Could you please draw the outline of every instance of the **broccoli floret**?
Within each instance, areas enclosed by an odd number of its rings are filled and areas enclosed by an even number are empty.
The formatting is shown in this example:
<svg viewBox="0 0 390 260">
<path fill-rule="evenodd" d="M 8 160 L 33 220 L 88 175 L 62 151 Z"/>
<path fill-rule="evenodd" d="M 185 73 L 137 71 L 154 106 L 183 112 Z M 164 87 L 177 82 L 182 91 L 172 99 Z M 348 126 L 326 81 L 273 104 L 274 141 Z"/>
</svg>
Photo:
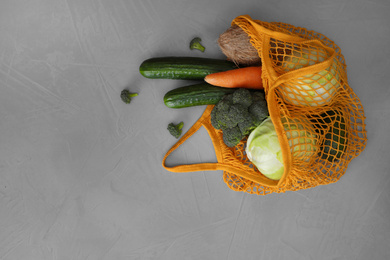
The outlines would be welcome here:
<svg viewBox="0 0 390 260">
<path fill-rule="evenodd" d="M 251 114 L 249 114 L 249 116 L 245 118 L 245 120 L 244 121 L 239 123 L 238 126 L 242 134 L 242 135 L 246 136 L 250 134 L 262 121 L 258 119 L 258 118 Z"/>
<path fill-rule="evenodd" d="M 247 110 L 259 120 L 262 121 L 268 116 L 268 109 L 267 104 L 265 98 L 264 92 L 260 91 L 256 91 L 252 92 L 252 103 Z"/>
<path fill-rule="evenodd" d="M 227 94 L 216 104 L 216 108 L 220 111 L 228 112 L 229 108 L 233 105 L 233 95 L 231 94 Z"/>
<path fill-rule="evenodd" d="M 227 94 L 229 95 L 226 95 L 217 103 L 212 111 L 211 116 L 211 122 L 214 128 L 218 129 L 229 128 L 237 125 L 237 124 L 230 115 L 230 109 L 233 105 L 232 100 L 232 94 Z"/>
<path fill-rule="evenodd" d="M 129 104 L 131 101 L 132 97 L 138 96 L 138 93 L 131 93 L 127 90 L 126 89 L 121 91 L 121 95 L 120 96 L 123 102 L 127 104 Z"/>
<path fill-rule="evenodd" d="M 220 127 L 220 129 L 229 128 L 236 126 L 237 126 L 237 122 L 233 120 L 236 119 L 232 117 L 229 112 L 231 110 L 226 111 L 222 111 L 218 109 L 216 115 L 216 120 L 217 120 Z"/>
<path fill-rule="evenodd" d="M 242 88 L 238 88 L 238 89 L 234 91 L 232 95 L 232 99 L 234 104 L 239 104 L 245 107 L 245 108 L 249 107 L 252 103 L 252 94 L 248 89 Z"/>
<path fill-rule="evenodd" d="M 261 101 L 261 102 L 265 101 L 265 97 L 264 92 L 260 91 L 254 91 L 250 94 L 252 94 L 252 102 L 254 102 Z"/>
<path fill-rule="evenodd" d="M 179 138 L 182 133 L 182 129 L 184 125 L 184 123 L 182 122 L 178 123 L 180 124 L 175 125 L 174 123 L 170 123 L 167 128 L 170 134 L 176 138 L 177 139 Z"/>
<path fill-rule="evenodd" d="M 237 124 L 245 120 L 245 117 L 249 116 L 249 114 L 248 110 L 244 107 L 238 104 L 233 104 L 226 110 L 221 109 L 217 105 L 213 110 L 211 117 L 211 122 L 214 127 L 214 128 L 219 129 L 231 128 L 237 126 Z"/>
<path fill-rule="evenodd" d="M 233 147 L 237 145 L 243 138 L 244 137 L 241 132 L 238 126 L 236 126 L 231 128 L 225 129 L 223 131 L 223 140 L 225 144 L 229 147 Z"/>
<path fill-rule="evenodd" d="M 254 115 L 258 120 L 263 121 L 268 115 L 268 108 L 266 103 L 265 100 L 261 100 L 263 101 L 259 101 L 253 102 L 251 106 L 249 106 L 248 110 L 250 114 Z"/>
<path fill-rule="evenodd" d="M 202 51 L 200 52 L 204 52 L 205 51 L 205 47 L 199 42 L 201 42 L 201 38 L 197 37 L 195 37 L 195 38 L 191 40 L 190 45 L 190 49 L 192 50 L 196 49 Z"/>
<path fill-rule="evenodd" d="M 239 123 L 243 122 L 248 116 L 249 118 L 249 113 L 247 108 L 240 104 L 232 104 L 234 105 L 230 106 L 228 113 L 230 120 L 234 122 L 236 126 Z"/>
<path fill-rule="evenodd" d="M 218 108 L 216 107 L 214 107 L 210 114 L 210 118 L 211 124 L 215 129 L 221 129 L 222 127 L 220 123 L 217 118 L 218 110 Z"/>
</svg>

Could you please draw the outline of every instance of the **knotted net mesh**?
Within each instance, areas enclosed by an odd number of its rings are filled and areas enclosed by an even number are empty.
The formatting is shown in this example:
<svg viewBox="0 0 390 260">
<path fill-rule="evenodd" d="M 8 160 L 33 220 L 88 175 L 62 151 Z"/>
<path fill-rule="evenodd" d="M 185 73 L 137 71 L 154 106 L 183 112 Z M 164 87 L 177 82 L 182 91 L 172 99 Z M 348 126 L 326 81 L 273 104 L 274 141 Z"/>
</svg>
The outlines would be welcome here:
<svg viewBox="0 0 390 260">
<path fill-rule="evenodd" d="M 363 107 L 359 99 L 348 84 L 345 60 L 339 47 L 332 41 L 322 34 L 283 23 L 272 23 L 255 20 L 245 15 L 232 20 L 232 25 L 238 25 L 249 35 L 251 44 L 255 47 L 262 62 L 262 77 L 269 113 L 276 131 L 283 155 L 284 172 L 281 180 L 271 180 L 264 176 L 249 160 L 245 153 L 246 139 L 242 140 L 235 148 L 229 148 L 222 142 L 222 131 L 214 129 L 210 122 L 210 112 L 214 106 L 208 106 L 199 120 L 178 142 L 166 155 L 162 166 L 171 171 L 223 170 L 224 181 L 233 190 L 262 195 L 305 189 L 336 182 L 345 174 L 348 164 L 364 150 L 367 140 Z M 204 126 L 212 139 L 218 162 L 212 163 L 166 167 L 165 162 L 166 157 L 194 133 L 200 126 Z"/>
</svg>

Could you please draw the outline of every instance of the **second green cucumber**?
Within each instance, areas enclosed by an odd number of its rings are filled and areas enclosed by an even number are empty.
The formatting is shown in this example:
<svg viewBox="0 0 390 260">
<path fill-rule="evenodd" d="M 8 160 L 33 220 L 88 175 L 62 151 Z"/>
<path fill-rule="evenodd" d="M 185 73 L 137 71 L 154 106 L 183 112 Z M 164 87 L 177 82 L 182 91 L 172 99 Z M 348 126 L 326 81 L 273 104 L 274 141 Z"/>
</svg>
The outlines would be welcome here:
<svg viewBox="0 0 390 260">
<path fill-rule="evenodd" d="M 167 107 L 172 108 L 182 108 L 203 105 L 215 105 L 220 100 L 227 94 L 233 93 L 237 89 L 229 88 L 224 88 L 211 85 L 207 83 L 200 83 L 192 85 L 180 87 L 172 90 L 166 93 L 164 97 L 164 103 Z"/>
</svg>

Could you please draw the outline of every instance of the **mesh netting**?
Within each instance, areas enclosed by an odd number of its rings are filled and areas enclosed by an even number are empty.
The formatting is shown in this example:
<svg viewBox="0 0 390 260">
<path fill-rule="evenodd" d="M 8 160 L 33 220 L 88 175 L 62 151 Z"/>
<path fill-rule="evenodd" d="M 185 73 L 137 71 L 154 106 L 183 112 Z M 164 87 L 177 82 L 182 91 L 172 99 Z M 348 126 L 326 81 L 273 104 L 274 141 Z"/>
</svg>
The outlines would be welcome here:
<svg viewBox="0 0 390 260">
<path fill-rule="evenodd" d="M 262 61 L 262 77 L 270 116 L 277 132 L 283 155 L 284 173 L 281 179 L 277 181 L 268 179 L 250 162 L 245 153 L 246 140 L 242 140 L 235 148 L 229 148 L 222 142 L 222 132 L 213 128 L 210 122 L 210 113 L 213 106 L 208 106 L 203 115 L 190 131 L 166 155 L 163 164 L 169 171 L 223 170 L 224 181 L 233 190 L 262 195 L 305 189 L 336 182 L 345 174 L 349 162 L 363 151 L 367 142 L 364 111 L 359 99 L 347 83 L 347 77 L 345 60 L 338 46 L 322 34 L 282 23 L 270 23 L 254 20 L 247 16 L 239 16 L 231 23 L 238 25 L 250 36 L 252 45 L 256 48 Z M 168 154 L 193 134 L 200 126 L 204 126 L 208 131 L 213 142 L 217 157 L 218 163 L 191 165 L 185 168 L 181 167 L 166 167 L 164 162 Z"/>
</svg>

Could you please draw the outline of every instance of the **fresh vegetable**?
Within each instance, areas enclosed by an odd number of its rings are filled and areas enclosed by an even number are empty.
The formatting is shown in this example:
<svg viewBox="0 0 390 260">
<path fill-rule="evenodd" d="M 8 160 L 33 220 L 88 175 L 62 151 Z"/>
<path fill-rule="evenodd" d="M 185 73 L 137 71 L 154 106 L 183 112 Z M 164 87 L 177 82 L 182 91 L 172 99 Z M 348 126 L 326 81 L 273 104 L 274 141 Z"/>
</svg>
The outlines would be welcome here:
<svg viewBox="0 0 390 260">
<path fill-rule="evenodd" d="M 267 117 L 258 127 L 252 131 L 247 140 L 246 153 L 248 158 L 257 168 L 261 173 L 271 179 L 275 180 L 279 180 L 282 176 L 284 172 L 284 168 L 281 148 L 276 131 L 270 117 Z"/>
<path fill-rule="evenodd" d="M 279 180 L 282 176 L 284 172 L 283 158 L 281 148 L 275 128 L 270 117 L 267 117 L 257 128 L 252 131 L 248 138 L 247 142 L 246 153 L 249 160 L 257 167 L 259 171 L 267 177 L 274 180 Z M 316 155 L 316 134 L 308 130 L 306 130 L 300 122 L 292 119 L 282 118 L 283 126 L 287 136 L 291 152 L 295 160 L 301 160 L 306 161 Z"/>
<path fill-rule="evenodd" d="M 205 51 L 205 47 L 201 44 L 201 38 L 197 37 L 195 37 L 195 38 L 191 40 L 190 45 L 190 49 L 193 50 L 195 49 L 200 51 L 203 52 Z"/>
<path fill-rule="evenodd" d="M 322 150 L 322 154 L 321 158 L 326 159 L 331 162 L 341 158 L 345 151 L 347 142 L 346 135 L 347 133 L 345 129 L 345 122 L 343 117 L 337 116 L 336 120 L 333 123 L 329 130 L 325 135 L 324 144 L 321 146 Z"/>
<path fill-rule="evenodd" d="M 233 147 L 237 145 L 244 137 L 239 127 L 237 125 L 235 126 L 230 128 L 226 128 L 223 132 L 223 142 L 229 147 Z"/>
<path fill-rule="evenodd" d="M 253 66 L 251 67 L 247 67 L 235 69 L 232 70 L 219 72 L 210 74 L 205 77 L 205 81 L 210 84 L 222 87 L 231 88 L 238 88 L 259 89 L 263 89 L 262 74 L 262 68 Z"/>
<path fill-rule="evenodd" d="M 184 125 L 183 121 L 182 123 L 181 121 L 180 123 L 176 125 L 173 123 L 168 124 L 167 130 L 168 128 L 169 133 L 177 139 L 179 138 L 182 133 L 182 129 Z"/>
<path fill-rule="evenodd" d="M 324 113 L 323 113 L 317 118 L 313 118 L 311 121 L 323 135 L 325 132 L 324 140 L 320 148 L 321 148 L 319 153 L 322 159 L 326 159 L 331 162 L 341 158 L 344 153 L 346 149 L 347 141 L 347 135 L 345 119 L 341 111 L 335 110 L 330 110 Z"/>
<path fill-rule="evenodd" d="M 256 91 L 254 92 L 252 92 L 252 103 L 248 108 L 249 113 L 256 117 L 258 120 L 263 121 L 266 117 L 268 114 L 268 108 L 265 102 L 265 99 L 264 92 Z"/>
<path fill-rule="evenodd" d="M 205 105 L 213 105 L 223 98 L 224 95 L 234 92 L 234 89 L 228 89 L 210 85 L 210 84 L 204 82 L 196 84 L 180 87 L 172 90 L 166 93 L 164 97 L 164 103 L 167 107 L 172 108 L 182 108 L 194 106 Z"/>
<path fill-rule="evenodd" d="M 237 104 L 241 105 L 246 108 L 247 108 L 251 105 L 253 101 L 252 94 L 251 92 L 245 89 L 241 89 L 239 88 L 233 92 L 232 96 L 232 100 L 233 104 Z"/>
<path fill-rule="evenodd" d="M 139 70 L 142 75 L 147 78 L 158 79 L 178 79 L 199 80 L 203 80 L 205 76 L 212 73 L 229 70 L 238 68 L 233 62 L 225 60 L 207 58 L 193 57 L 158 57 L 145 60 L 140 66 Z"/>
<path fill-rule="evenodd" d="M 281 121 L 282 121 L 284 128 L 288 141 L 290 147 L 291 153 L 295 160 L 308 161 L 316 154 L 317 148 L 316 144 L 317 142 L 317 135 L 312 128 L 308 129 L 303 126 L 306 125 L 312 126 L 311 125 L 310 121 L 305 119 L 299 119 L 301 120 L 296 119 L 283 117 Z"/>
<path fill-rule="evenodd" d="M 121 95 L 120 96 L 123 102 L 127 104 L 129 104 L 130 103 L 132 98 L 139 95 L 137 94 L 139 93 L 131 93 L 127 90 L 126 89 L 121 91 Z"/>
<path fill-rule="evenodd" d="M 282 84 L 280 90 L 283 94 L 285 101 L 294 105 L 309 106 L 319 106 L 328 104 L 336 93 L 338 88 L 340 87 L 339 81 L 339 76 L 337 71 L 338 61 L 334 58 L 332 65 L 328 68 L 319 72 L 299 77 L 287 83 Z M 289 55 L 285 56 L 281 66 L 283 70 L 287 72 L 319 63 L 325 60 L 328 56 L 325 50 L 320 49 L 316 50 L 301 49 L 300 51 L 295 50 Z"/>
<path fill-rule="evenodd" d="M 248 90 L 243 88 L 238 88 L 231 94 L 226 95 L 216 104 L 211 113 L 210 118 L 212 126 L 216 129 L 222 130 L 224 143 L 229 147 L 234 147 L 246 136 L 260 124 L 268 115 L 267 105 L 265 99 L 260 99 L 261 95 L 258 95 L 257 92 Z M 259 106 L 263 106 L 262 110 L 256 110 L 254 114 L 249 110 L 256 102 Z"/>
<path fill-rule="evenodd" d="M 252 66 L 261 66 L 261 59 L 258 52 L 256 48 L 252 45 L 250 36 L 242 29 L 237 25 L 233 25 L 220 35 L 217 42 L 221 50 L 225 55 L 227 59 L 232 61 L 239 65 Z"/>
</svg>

